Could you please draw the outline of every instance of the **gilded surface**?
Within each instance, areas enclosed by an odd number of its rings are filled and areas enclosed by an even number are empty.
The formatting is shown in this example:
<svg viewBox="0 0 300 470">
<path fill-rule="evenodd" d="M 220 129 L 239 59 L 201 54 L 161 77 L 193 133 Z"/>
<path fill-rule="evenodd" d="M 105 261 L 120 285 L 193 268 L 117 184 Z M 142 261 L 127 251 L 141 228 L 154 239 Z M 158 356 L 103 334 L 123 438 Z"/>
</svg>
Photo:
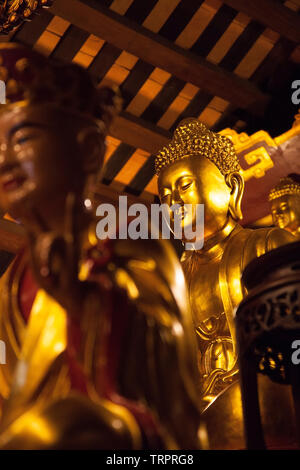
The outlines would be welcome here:
<svg viewBox="0 0 300 470">
<path fill-rule="evenodd" d="M 0 327 L 8 346 L 8 368 L 1 367 L 0 392 L 4 399 L 0 433 L 0 447 L 4 449 L 58 449 L 62 448 L 147 449 L 186 449 L 203 447 L 203 442 L 197 386 L 196 346 L 182 269 L 168 241 L 150 240 L 94 242 L 89 229 L 94 224 L 92 203 L 94 191 L 104 159 L 105 139 L 110 124 L 121 103 L 113 89 L 96 89 L 86 71 L 75 65 L 60 66 L 21 46 L 4 45 L 0 50 L 0 59 L 7 80 L 17 80 L 18 92 L 8 90 L 9 103 L 0 109 L 0 207 L 22 223 L 27 235 L 26 257 L 17 258 L 3 281 Z M 20 295 L 24 281 L 22 274 L 25 268 L 34 275 L 29 284 L 36 288 L 32 306 L 26 309 Z M 27 79 L 28 66 L 33 73 L 32 81 Z"/>
<path fill-rule="evenodd" d="M 185 252 L 182 260 L 189 290 L 191 307 L 197 334 L 199 349 L 199 367 L 202 380 L 202 399 L 209 404 L 236 379 L 238 371 L 235 338 L 234 311 L 246 293 L 241 283 L 241 276 L 246 265 L 254 258 L 263 254 L 281 243 L 285 243 L 285 237 L 277 233 L 277 229 L 261 229 L 253 231 L 236 226 L 233 231 L 220 243 L 213 247 L 221 250 L 212 258 L 209 252 Z"/>
<path fill-rule="evenodd" d="M 221 430 L 225 428 L 224 416 L 231 409 L 232 421 L 242 430 L 242 413 L 240 401 L 232 402 L 231 395 L 236 388 L 231 387 L 238 379 L 237 352 L 234 317 L 236 308 L 246 293 L 241 281 L 243 270 L 251 260 L 280 245 L 293 241 L 294 237 L 286 232 L 276 228 L 255 230 L 243 229 L 238 223 L 242 216 L 241 207 L 244 185 L 244 178 L 234 163 L 236 157 L 232 156 L 230 165 L 222 166 L 222 157 L 226 158 L 226 144 L 224 153 L 221 148 L 218 155 L 193 152 L 191 155 L 187 153 L 185 144 L 178 144 L 173 159 L 165 156 L 173 152 L 174 146 L 172 142 L 170 146 L 158 155 L 159 169 L 158 185 L 161 202 L 169 205 L 204 204 L 204 249 L 196 251 L 187 251 L 183 254 L 182 263 L 187 281 L 190 301 L 198 342 L 198 361 L 201 383 L 200 397 L 202 409 L 207 409 L 207 415 L 215 426 L 215 431 L 221 439 L 225 438 Z M 196 123 L 189 128 L 189 139 L 199 140 L 198 132 L 190 132 L 191 129 L 203 129 L 204 137 L 211 134 Z M 195 225 L 194 216 L 183 212 L 180 226 Z M 220 413 L 220 409 L 212 403 L 222 396 L 224 414 Z M 239 443 L 232 441 L 232 445 L 243 447 L 243 440 L 241 434 Z M 174 134 L 185 135 L 179 127 Z M 170 210 L 171 225 L 175 217 Z M 214 416 L 214 409 L 218 410 L 218 416 Z M 163 167 L 160 162 L 162 157 L 165 163 Z M 230 436 L 226 436 L 227 444 L 230 440 Z M 187 125 L 183 120 L 182 127 Z M 217 447 L 221 444 L 214 442 Z"/>
<path fill-rule="evenodd" d="M 52 4 L 52 0 L 0 0 L 0 33 L 5 34 L 9 33 L 12 29 L 19 25 L 23 21 L 28 20 L 34 13 L 38 12 L 41 8 L 46 7 L 50 7 Z"/>
<path fill-rule="evenodd" d="M 281 178 L 277 185 L 270 191 L 269 198 L 271 206 L 271 212 L 274 225 L 286 230 L 297 237 L 300 237 L 300 176 L 296 174 L 291 174 L 289 177 Z"/>
<path fill-rule="evenodd" d="M 173 138 L 167 147 L 165 147 L 156 155 L 155 164 L 156 173 L 159 174 L 162 169 L 171 163 L 176 161 L 186 155 L 205 155 L 210 160 L 215 163 L 220 171 L 224 175 L 230 171 L 238 171 L 240 168 L 234 147 L 230 139 L 219 134 L 213 133 L 203 124 L 198 120 L 186 118 L 181 125 L 175 130 Z"/>
<path fill-rule="evenodd" d="M 237 134 L 237 132 L 228 128 L 221 131 L 220 134 L 232 140 L 235 147 L 235 150 L 238 155 L 243 152 L 243 157 L 250 168 L 242 169 L 241 172 L 245 181 L 246 181 L 253 177 L 258 178 L 262 178 L 268 170 L 274 166 L 272 159 L 267 149 L 269 147 L 276 147 L 276 143 L 266 131 L 259 131 L 249 137 L 246 133 Z M 258 144 L 264 144 L 259 146 Z"/>
</svg>

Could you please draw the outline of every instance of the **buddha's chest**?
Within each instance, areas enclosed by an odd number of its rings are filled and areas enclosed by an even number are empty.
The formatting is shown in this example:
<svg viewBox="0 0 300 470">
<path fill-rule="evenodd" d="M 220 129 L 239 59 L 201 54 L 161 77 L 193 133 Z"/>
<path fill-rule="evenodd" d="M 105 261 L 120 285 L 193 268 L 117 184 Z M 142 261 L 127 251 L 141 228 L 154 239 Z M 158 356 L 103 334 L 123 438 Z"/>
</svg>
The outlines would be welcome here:
<svg viewBox="0 0 300 470">
<path fill-rule="evenodd" d="M 219 279 L 220 265 L 220 259 L 213 262 L 205 264 L 198 264 L 194 268 L 191 277 L 187 272 L 190 303 L 195 324 L 197 325 L 207 320 L 211 317 L 217 317 L 223 313 L 224 309 L 221 295 Z"/>
<path fill-rule="evenodd" d="M 225 260 L 221 257 L 202 264 L 201 260 L 193 261 L 192 271 L 189 266 L 183 263 L 183 268 L 185 272 L 188 287 L 190 303 L 191 308 L 195 325 L 197 325 L 213 317 L 217 318 L 227 310 L 226 314 L 232 315 L 235 307 L 239 304 L 243 297 L 243 291 L 241 281 L 242 270 L 241 269 L 239 260 L 233 255 Z"/>
</svg>

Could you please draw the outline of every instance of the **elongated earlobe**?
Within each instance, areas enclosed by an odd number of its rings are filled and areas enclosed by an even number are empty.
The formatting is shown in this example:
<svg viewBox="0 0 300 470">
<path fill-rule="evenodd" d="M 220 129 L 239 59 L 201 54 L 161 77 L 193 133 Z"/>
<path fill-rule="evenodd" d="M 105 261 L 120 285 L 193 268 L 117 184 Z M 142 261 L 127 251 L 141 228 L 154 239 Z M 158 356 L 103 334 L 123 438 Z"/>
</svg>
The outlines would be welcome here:
<svg viewBox="0 0 300 470">
<path fill-rule="evenodd" d="M 233 172 L 225 176 L 226 184 L 230 187 L 231 191 L 229 205 L 229 210 L 231 217 L 236 221 L 240 221 L 243 217 L 241 207 L 242 198 L 244 191 L 244 179 L 241 173 L 237 172 Z"/>
</svg>

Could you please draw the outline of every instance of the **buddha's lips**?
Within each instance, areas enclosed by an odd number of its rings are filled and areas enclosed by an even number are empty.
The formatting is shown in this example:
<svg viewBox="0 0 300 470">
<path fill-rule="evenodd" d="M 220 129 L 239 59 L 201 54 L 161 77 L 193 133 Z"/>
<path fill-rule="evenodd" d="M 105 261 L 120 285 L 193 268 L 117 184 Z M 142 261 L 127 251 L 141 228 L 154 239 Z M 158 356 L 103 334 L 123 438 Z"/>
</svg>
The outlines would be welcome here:
<svg viewBox="0 0 300 470">
<path fill-rule="evenodd" d="M 284 216 L 277 216 L 276 218 L 276 222 L 279 226 L 280 228 L 284 228 L 288 223 L 288 221 L 286 217 Z"/>
<path fill-rule="evenodd" d="M 7 192 L 13 191 L 20 188 L 25 181 L 26 177 L 20 174 L 9 174 L 7 175 L 2 177 L 1 180 L 1 185 L 3 190 Z"/>
</svg>

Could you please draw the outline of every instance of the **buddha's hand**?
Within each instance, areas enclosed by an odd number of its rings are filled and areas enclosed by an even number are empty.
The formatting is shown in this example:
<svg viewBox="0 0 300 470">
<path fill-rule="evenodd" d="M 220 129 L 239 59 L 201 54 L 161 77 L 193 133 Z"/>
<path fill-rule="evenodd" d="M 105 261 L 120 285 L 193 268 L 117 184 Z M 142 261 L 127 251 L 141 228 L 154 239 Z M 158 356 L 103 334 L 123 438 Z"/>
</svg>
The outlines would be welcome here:
<svg viewBox="0 0 300 470">
<path fill-rule="evenodd" d="M 66 202 L 65 217 L 65 226 L 62 234 L 42 229 L 37 233 L 29 233 L 31 252 L 31 260 L 34 273 L 39 285 L 70 313 L 79 313 L 88 294 L 94 287 L 93 283 L 79 281 L 79 265 L 81 250 L 80 234 L 83 223 L 84 216 L 83 211 L 74 193 L 70 193 L 67 198 Z"/>
</svg>

